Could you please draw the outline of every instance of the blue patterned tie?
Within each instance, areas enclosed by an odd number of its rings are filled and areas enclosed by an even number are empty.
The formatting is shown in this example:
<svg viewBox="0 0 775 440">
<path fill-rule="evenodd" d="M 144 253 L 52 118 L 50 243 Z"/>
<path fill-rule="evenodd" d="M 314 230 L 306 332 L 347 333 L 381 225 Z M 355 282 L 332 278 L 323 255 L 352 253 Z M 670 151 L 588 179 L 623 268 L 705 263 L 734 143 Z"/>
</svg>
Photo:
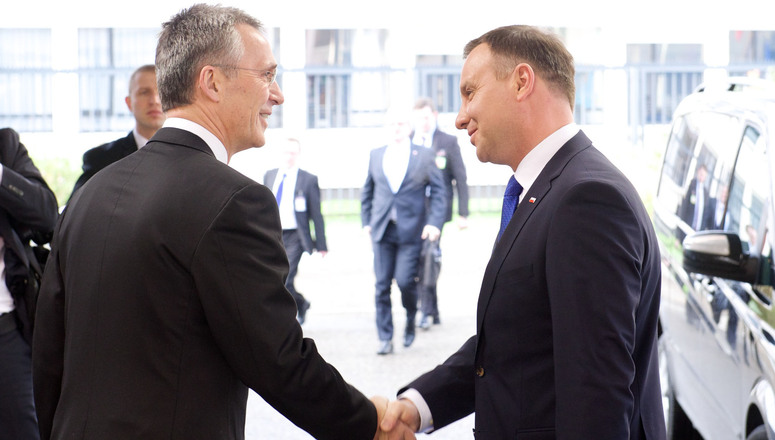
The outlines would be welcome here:
<svg viewBox="0 0 775 440">
<path fill-rule="evenodd" d="M 282 198 L 283 186 L 286 175 L 284 173 L 277 189 L 276 198 L 276 200 L 279 207 Z"/>
<path fill-rule="evenodd" d="M 513 175 L 512 175 L 508 182 L 504 195 L 501 222 L 498 237 L 498 241 L 500 238 L 511 219 L 514 213 L 518 203 L 519 197 L 523 190 L 522 186 L 518 183 Z"/>
</svg>

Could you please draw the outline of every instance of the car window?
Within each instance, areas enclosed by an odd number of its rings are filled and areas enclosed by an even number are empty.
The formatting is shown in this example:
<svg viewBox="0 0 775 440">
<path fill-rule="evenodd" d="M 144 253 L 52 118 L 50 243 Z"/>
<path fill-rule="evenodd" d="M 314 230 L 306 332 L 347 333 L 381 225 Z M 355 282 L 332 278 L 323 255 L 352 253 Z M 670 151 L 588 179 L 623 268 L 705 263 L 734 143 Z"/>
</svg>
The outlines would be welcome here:
<svg viewBox="0 0 775 440">
<path fill-rule="evenodd" d="M 728 208 L 724 216 L 724 230 L 738 233 L 746 251 L 754 255 L 769 255 L 770 249 L 767 238 L 769 215 L 769 177 L 766 147 L 764 139 L 754 127 L 747 127 L 744 133 L 736 166 L 729 193 Z"/>
<path fill-rule="evenodd" d="M 668 143 L 657 196 L 660 209 L 669 212 L 675 220 L 671 226 L 675 231 L 675 237 L 680 242 L 688 234 L 698 230 L 723 229 L 724 211 L 735 159 L 740 145 L 741 125 L 738 119 L 715 112 L 697 112 L 688 114 L 676 119 Z"/>
</svg>

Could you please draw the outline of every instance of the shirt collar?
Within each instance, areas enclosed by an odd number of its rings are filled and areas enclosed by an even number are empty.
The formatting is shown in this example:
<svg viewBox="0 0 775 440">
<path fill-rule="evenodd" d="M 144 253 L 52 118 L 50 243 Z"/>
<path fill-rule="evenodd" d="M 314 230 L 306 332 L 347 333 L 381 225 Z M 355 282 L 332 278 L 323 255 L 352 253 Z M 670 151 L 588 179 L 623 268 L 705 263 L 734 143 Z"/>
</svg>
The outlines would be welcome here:
<svg viewBox="0 0 775 440">
<path fill-rule="evenodd" d="M 138 149 L 142 148 L 148 141 L 148 139 L 143 136 L 138 132 L 137 128 L 133 128 L 133 135 Z"/>
<path fill-rule="evenodd" d="M 228 163 L 228 155 L 225 147 L 221 141 L 213 134 L 201 125 L 186 119 L 175 117 L 165 119 L 163 127 L 176 128 L 190 132 L 198 136 L 203 139 L 215 156 L 217 160 L 225 164 Z"/>
<path fill-rule="evenodd" d="M 542 141 L 525 156 L 518 166 L 514 175 L 517 180 L 524 189 L 521 195 L 525 195 L 545 166 L 563 145 L 579 132 L 579 126 L 573 122 L 562 127 L 554 132 Z"/>
</svg>

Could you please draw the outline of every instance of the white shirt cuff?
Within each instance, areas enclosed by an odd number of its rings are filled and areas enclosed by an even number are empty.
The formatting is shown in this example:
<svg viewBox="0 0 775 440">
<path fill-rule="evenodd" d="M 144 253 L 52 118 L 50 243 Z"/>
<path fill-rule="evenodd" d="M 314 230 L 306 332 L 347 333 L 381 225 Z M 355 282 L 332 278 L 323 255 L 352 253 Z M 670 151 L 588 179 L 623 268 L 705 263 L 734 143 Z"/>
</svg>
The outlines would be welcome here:
<svg viewBox="0 0 775 440">
<path fill-rule="evenodd" d="M 432 431 L 434 428 L 432 415 L 430 409 L 421 394 L 416 389 L 410 388 L 397 396 L 400 399 L 405 399 L 411 401 L 416 407 L 420 416 L 420 427 L 417 432 L 422 433 L 426 433 Z"/>
</svg>

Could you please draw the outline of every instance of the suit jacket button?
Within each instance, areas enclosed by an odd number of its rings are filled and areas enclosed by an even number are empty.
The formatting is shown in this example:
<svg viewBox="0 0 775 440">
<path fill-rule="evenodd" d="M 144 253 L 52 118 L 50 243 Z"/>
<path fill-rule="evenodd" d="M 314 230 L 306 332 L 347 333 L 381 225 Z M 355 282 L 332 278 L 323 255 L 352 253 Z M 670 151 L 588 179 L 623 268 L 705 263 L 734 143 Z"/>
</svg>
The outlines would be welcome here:
<svg viewBox="0 0 775 440">
<path fill-rule="evenodd" d="M 479 377 L 483 377 L 485 373 L 483 367 L 480 366 L 476 368 L 475 374 Z"/>
</svg>

